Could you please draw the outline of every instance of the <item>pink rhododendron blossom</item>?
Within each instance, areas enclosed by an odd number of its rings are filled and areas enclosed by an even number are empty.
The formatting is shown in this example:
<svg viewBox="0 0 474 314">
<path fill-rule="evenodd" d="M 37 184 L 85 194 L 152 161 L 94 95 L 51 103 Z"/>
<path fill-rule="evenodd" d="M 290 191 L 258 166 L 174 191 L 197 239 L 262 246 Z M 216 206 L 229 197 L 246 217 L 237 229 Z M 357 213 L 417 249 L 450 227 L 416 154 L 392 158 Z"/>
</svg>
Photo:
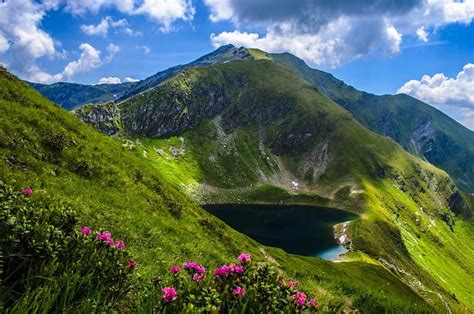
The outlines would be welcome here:
<svg viewBox="0 0 474 314">
<path fill-rule="evenodd" d="M 175 274 L 180 272 L 181 268 L 178 266 L 174 265 L 170 267 L 170 272 Z"/>
<path fill-rule="evenodd" d="M 247 253 L 243 253 L 239 255 L 237 259 L 242 263 L 245 264 L 250 263 L 251 259 L 250 256 L 251 255 Z"/>
<path fill-rule="evenodd" d="M 235 274 L 239 274 L 244 272 L 244 267 L 241 265 L 232 264 L 229 266 L 231 273 Z"/>
<path fill-rule="evenodd" d="M 293 287 L 299 287 L 299 282 L 297 281 L 292 282 L 294 281 L 292 281 L 290 281 L 289 280 L 288 285 L 290 288 Z"/>
<path fill-rule="evenodd" d="M 183 267 L 186 269 L 194 269 L 199 266 L 196 262 L 185 262 L 184 264 L 183 262 Z"/>
<path fill-rule="evenodd" d="M 115 243 L 115 247 L 117 247 L 117 248 L 122 250 L 125 249 L 125 243 L 121 241 L 116 241 Z"/>
<path fill-rule="evenodd" d="M 162 289 L 163 296 L 163 300 L 167 303 L 168 303 L 177 299 L 177 294 L 175 289 L 170 287 L 166 287 Z"/>
<path fill-rule="evenodd" d="M 222 265 L 222 266 L 215 269 L 214 271 L 214 275 L 220 277 L 226 276 L 230 274 L 231 272 L 231 271 L 230 267 L 226 265 Z"/>
<path fill-rule="evenodd" d="M 246 293 L 245 289 L 239 286 L 238 286 L 234 289 L 233 289 L 232 293 L 234 296 L 238 296 L 242 297 L 246 295 Z"/>
<path fill-rule="evenodd" d="M 87 236 L 92 234 L 92 232 L 90 228 L 86 226 L 85 226 L 80 229 L 80 233 L 84 235 L 88 235 Z"/>
<path fill-rule="evenodd" d="M 104 232 L 98 233 L 96 237 L 96 240 L 99 240 L 112 246 L 114 243 L 114 242 L 110 233 L 111 232 L 105 231 Z"/>
<path fill-rule="evenodd" d="M 205 274 L 203 273 L 195 273 L 192 277 L 193 280 L 197 282 L 200 282 L 203 278 Z"/>
<path fill-rule="evenodd" d="M 301 306 L 304 306 L 306 302 L 306 294 L 302 292 L 298 291 L 297 291 L 290 297 Z"/>
<path fill-rule="evenodd" d="M 23 188 L 21 192 L 23 195 L 28 197 L 32 195 L 33 191 L 31 188 Z"/>
<path fill-rule="evenodd" d="M 319 308 L 319 302 L 318 304 L 314 298 L 313 298 L 311 299 L 310 299 L 309 303 L 311 307 L 315 310 L 318 310 Z"/>
<path fill-rule="evenodd" d="M 138 265 L 138 263 L 136 261 L 130 260 L 127 263 L 127 267 L 131 268 L 132 269 L 136 268 Z"/>
</svg>

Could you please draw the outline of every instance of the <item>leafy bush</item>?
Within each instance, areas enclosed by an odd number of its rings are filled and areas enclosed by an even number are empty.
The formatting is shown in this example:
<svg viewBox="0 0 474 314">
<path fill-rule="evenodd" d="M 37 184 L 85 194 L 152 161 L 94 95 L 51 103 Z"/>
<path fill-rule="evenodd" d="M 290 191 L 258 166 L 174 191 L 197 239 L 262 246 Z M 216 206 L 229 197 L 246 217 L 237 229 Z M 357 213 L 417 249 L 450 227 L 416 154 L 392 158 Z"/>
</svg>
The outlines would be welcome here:
<svg viewBox="0 0 474 314">
<path fill-rule="evenodd" d="M 93 232 L 87 226 L 80 229 L 76 226 L 75 211 L 67 205 L 45 196 L 35 197 L 32 190 L 26 187 L 19 193 L 0 181 L 0 242 L 3 256 L 2 293 L 6 307 L 18 312 L 61 310 L 72 310 L 81 306 L 92 296 L 94 305 L 100 307 L 113 307 L 120 298 L 128 292 L 131 287 L 130 277 L 136 264 L 130 260 L 122 241 L 114 241 L 108 232 Z"/>
<path fill-rule="evenodd" d="M 145 304 L 135 306 L 145 312 L 155 311 L 169 313 L 191 312 L 232 313 L 254 312 L 259 313 L 288 313 L 318 311 L 319 305 L 315 299 L 310 297 L 305 293 L 299 290 L 299 283 L 282 279 L 276 269 L 264 263 L 251 264 L 249 254 L 241 254 L 238 258 L 239 264 L 223 265 L 215 269 L 212 274 L 207 274 L 205 267 L 195 262 L 186 262 L 180 267 L 176 265 L 170 267 L 170 271 L 162 278 L 158 277 L 154 279 L 147 295 L 151 295 L 155 298 L 154 303 L 147 299 Z"/>
</svg>

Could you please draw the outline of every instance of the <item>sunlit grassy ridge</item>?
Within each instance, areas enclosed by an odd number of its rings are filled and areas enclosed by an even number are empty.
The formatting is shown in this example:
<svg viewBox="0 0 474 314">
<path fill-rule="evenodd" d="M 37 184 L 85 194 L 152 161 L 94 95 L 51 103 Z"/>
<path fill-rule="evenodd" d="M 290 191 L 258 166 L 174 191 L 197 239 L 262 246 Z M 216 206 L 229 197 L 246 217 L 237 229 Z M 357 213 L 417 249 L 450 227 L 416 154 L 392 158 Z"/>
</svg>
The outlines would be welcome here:
<svg viewBox="0 0 474 314">
<path fill-rule="evenodd" d="M 78 213 L 79 224 L 110 231 L 125 241 L 130 253 L 141 265 L 137 272 L 145 280 L 166 271 L 170 265 L 189 259 L 216 266 L 244 251 L 250 252 L 256 260 L 266 260 L 285 272 L 287 276 L 301 280 L 318 297 L 323 310 L 332 311 L 354 308 L 375 312 L 384 309 L 395 312 L 428 312 L 433 309 L 417 294 L 382 267 L 360 263 L 336 264 L 312 258 L 290 256 L 281 250 L 263 247 L 233 230 L 208 214 L 178 189 L 186 177 L 171 171 L 166 163 L 161 164 L 144 156 L 141 150 L 131 148 L 126 142 L 105 136 L 45 99 L 2 68 L 0 74 L 0 137 L 1 175 L 3 180 L 18 190 L 26 186 L 32 187 L 36 198 L 50 197 L 70 204 Z M 176 165 L 182 173 L 188 166 L 192 177 L 198 178 L 202 170 L 191 159 L 188 165 Z"/>
</svg>

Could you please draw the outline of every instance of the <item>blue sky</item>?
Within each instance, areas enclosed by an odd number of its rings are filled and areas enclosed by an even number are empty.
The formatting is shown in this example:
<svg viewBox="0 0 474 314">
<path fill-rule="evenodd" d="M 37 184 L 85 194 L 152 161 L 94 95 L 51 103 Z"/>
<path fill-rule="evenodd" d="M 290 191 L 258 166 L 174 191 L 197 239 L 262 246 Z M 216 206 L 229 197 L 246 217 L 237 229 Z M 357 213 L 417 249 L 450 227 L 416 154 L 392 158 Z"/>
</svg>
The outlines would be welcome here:
<svg viewBox="0 0 474 314">
<path fill-rule="evenodd" d="M 189 62 L 223 44 L 257 47 L 270 52 L 288 51 L 304 59 L 310 66 L 327 71 L 359 89 L 378 94 L 402 92 L 408 93 L 440 109 L 468 127 L 474 130 L 474 24 L 474 0 L 405 0 L 394 2 L 390 0 L 319 1 L 305 0 L 199 0 L 5 0 L 0 2 L 0 61 L 21 78 L 48 83 L 66 81 L 94 84 L 100 81 L 114 82 L 144 78 L 174 65 Z"/>
</svg>

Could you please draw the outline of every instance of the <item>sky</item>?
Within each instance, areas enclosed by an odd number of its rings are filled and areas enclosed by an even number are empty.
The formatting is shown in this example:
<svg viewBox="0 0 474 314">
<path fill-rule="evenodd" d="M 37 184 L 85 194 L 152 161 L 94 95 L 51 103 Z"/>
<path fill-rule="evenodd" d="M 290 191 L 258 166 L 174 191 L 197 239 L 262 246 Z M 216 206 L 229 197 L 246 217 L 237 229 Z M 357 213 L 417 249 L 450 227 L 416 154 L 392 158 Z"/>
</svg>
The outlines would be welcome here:
<svg viewBox="0 0 474 314">
<path fill-rule="evenodd" d="M 474 131 L 474 0 L 247 0 L 0 0 L 0 62 L 22 79 L 45 83 L 64 81 L 88 84 L 125 82 L 143 79 L 157 72 L 178 64 L 187 63 L 225 44 L 257 48 L 270 52 L 289 52 L 303 59 L 309 66 L 329 72 L 358 89 L 377 94 L 407 93 L 439 109 Z"/>
</svg>

